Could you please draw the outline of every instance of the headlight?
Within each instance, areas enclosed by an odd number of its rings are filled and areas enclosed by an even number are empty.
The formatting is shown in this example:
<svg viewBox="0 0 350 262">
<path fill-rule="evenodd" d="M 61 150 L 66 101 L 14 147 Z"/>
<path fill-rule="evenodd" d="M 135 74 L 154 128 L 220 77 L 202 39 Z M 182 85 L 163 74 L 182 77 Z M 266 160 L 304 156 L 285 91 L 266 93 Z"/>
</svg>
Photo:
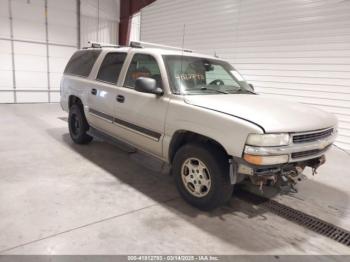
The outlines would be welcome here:
<svg viewBox="0 0 350 262">
<path fill-rule="evenodd" d="M 290 138 L 289 134 L 283 133 L 279 134 L 250 134 L 247 139 L 246 143 L 247 145 L 258 146 L 279 146 L 288 145 L 290 140 Z"/>
</svg>

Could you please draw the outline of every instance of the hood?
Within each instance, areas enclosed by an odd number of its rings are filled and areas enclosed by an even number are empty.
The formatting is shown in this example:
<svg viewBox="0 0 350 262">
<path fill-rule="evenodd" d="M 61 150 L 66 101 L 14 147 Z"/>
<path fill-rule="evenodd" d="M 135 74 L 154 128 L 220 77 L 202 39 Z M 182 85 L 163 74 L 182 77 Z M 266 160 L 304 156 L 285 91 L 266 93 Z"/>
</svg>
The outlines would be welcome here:
<svg viewBox="0 0 350 262">
<path fill-rule="evenodd" d="M 311 131 L 325 128 L 335 126 L 337 123 L 336 117 L 331 114 L 316 108 L 299 103 L 282 100 L 263 95 L 239 94 L 220 95 L 191 95 L 185 96 L 185 102 L 192 105 L 213 110 L 234 116 L 254 123 L 263 128 L 266 133 L 281 132 L 298 132 Z"/>
</svg>

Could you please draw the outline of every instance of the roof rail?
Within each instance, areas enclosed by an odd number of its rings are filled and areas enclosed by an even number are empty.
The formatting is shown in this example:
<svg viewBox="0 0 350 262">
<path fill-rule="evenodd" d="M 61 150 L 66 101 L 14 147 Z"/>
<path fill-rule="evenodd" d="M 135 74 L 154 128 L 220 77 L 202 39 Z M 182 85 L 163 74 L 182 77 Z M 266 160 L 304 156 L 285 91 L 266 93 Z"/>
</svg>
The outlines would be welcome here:
<svg viewBox="0 0 350 262">
<path fill-rule="evenodd" d="M 171 46 L 158 44 L 148 42 L 136 41 L 131 41 L 130 43 L 130 47 L 139 48 L 147 47 L 152 47 L 168 49 L 177 50 L 187 52 L 193 52 L 193 51 L 189 49 L 185 49 L 178 47 Z"/>
<path fill-rule="evenodd" d="M 98 42 L 88 41 L 88 44 L 91 46 L 85 48 L 96 48 L 109 47 L 118 48 L 122 46 L 118 45 L 107 43 Z"/>
</svg>

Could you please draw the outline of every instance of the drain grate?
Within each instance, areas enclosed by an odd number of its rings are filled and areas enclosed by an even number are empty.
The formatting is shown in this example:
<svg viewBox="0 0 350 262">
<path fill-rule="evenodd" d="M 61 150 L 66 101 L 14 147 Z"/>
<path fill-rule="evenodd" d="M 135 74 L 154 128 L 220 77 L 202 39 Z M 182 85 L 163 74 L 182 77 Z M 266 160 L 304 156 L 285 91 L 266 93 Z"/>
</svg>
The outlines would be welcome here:
<svg viewBox="0 0 350 262">
<path fill-rule="evenodd" d="M 350 246 L 350 232 L 320 219 L 305 213 L 282 204 L 276 201 L 260 196 L 254 194 L 243 190 L 238 190 L 235 195 L 241 199 L 252 203 L 258 205 L 265 207 L 275 214 L 284 218 L 288 220 L 296 223 L 307 228 L 312 231 L 327 237 L 347 246 Z"/>
</svg>

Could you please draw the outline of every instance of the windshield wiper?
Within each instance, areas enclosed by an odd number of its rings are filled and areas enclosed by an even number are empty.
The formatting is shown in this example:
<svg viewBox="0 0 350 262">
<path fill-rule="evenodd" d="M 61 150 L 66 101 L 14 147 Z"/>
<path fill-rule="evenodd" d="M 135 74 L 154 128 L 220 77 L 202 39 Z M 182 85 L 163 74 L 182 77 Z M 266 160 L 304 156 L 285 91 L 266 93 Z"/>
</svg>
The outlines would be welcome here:
<svg viewBox="0 0 350 262">
<path fill-rule="evenodd" d="M 253 94 L 257 94 L 255 92 L 247 89 L 238 88 L 240 89 L 237 89 L 237 92 L 243 92 L 241 91 L 246 92 Z"/>
<path fill-rule="evenodd" d="M 199 90 L 205 90 L 214 91 L 218 93 L 225 94 L 229 94 L 229 92 L 219 90 L 211 88 L 208 88 L 203 86 L 199 88 L 201 89 Z"/>
</svg>

